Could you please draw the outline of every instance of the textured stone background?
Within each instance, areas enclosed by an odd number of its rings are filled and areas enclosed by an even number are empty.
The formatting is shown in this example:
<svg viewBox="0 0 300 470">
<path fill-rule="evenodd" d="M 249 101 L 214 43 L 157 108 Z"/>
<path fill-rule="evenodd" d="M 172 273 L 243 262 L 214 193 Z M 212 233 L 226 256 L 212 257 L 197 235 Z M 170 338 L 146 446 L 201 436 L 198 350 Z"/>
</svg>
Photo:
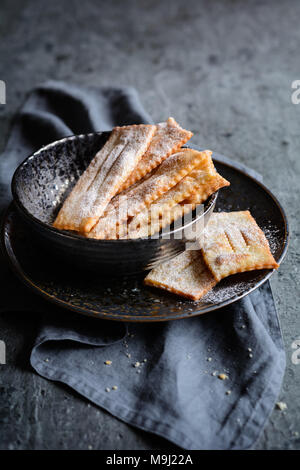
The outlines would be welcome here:
<svg viewBox="0 0 300 470">
<path fill-rule="evenodd" d="M 228 0 L 218 1 L 145 1 L 116 0 L 112 2 L 69 0 L 2 0 L 0 9 L 0 78 L 7 82 L 7 106 L 0 106 L 0 151 L 4 145 L 11 119 L 27 93 L 36 84 L 49 78 L 67 80 L 84 85 L 132 85 L 139 91 L 144 105 L 155 120 L 162 120 L 173 114 L 182 125 L 194 131 L 193 143 L 213 149 L 251 166 L 263 174 L 265 182 L 280 200 L 288 213 L 291 225 L 292 240 L 287 258 L 277 274 L 272 277 L 272 284 L 282 326 L 287 356 L 287 368 L 280 399 L 288 404 L 287 412 L 274 411 L 257 445 L 256 449 L 300 449 L 300 412 L 299 408 L 300 366 L 291 363 L 292 341 L 300 337 L 297 276 L 299 263 L 298 241 L 299 199 L 296 191 L 299 185 L 300 119 L 300 105 L 291 105 L 291 81 L 300 78 L 299 60 L 300 30 L 299 26 L 300 2 Z M 0 318 L 0 337 L 7 342 L 8 364 L 0 367 L 0 448 L 39 449 L 87 449 L 89 445 L 99 449 L 175 449 L 172 445 L 161 439 L 130 427 L 89 403 L 62 385 L 48 382 L 31 371 L 28 365 L 28 355 L 37 322 L 38 314 L 3 314 Z"/>
</svg>

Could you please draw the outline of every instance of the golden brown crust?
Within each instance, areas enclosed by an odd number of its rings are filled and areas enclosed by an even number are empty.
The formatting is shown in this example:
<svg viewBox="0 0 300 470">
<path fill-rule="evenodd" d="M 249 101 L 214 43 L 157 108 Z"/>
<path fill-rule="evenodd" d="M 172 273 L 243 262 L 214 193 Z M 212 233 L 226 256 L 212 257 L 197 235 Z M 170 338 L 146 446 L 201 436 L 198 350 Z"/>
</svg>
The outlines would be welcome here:
<svg viewBox="0 0 300 470">
<path fill-rule="evenodd" d="M 236 273 L 260 269 L 278 269 L 278 264 L 271 253 L 268 242 L 263 232 L 259 227 L 249 211 L 238 211 L 227 213 L 224 212 L 212 214 L 203 234 L 201 241 L 201 246 L 203 257 L 206 263 L 216 280 L 219 281 L 223 278 Z"/>
<path fill-rule="evenodd" d="M 231 185 L 225 178 L 218 174 L 213 176 L 208 180 L 206 185 L 200 188 L 200 190 L 193 193 L 180 203 L 183 205 L 188 204 L 192 204 L 194 209 L 198 204 L 202 204 L 212 194 L 222 188 Z"/>
<path fill-rule="evenodd" d="M 182 129 L 176 121 L 171 116 L 167 121 L 156 125 L 156 131 L 147 150 L 133 171 L 119 190 L 121 192 L 141 179 L 160 164 L 168 157 L 172 154 L 178 152 L 181 147 L 193 136 L 192 132 Z"/>
<path fill-rule="evenodd" d="M 187 251 L 176 257 L 170 261 L 159 266 L 150 272 L 145 279 L 145 284 L 161 288 L 194 300 L 198 300 L 210 290 L 224 277 L 241 272 L 259 269 L 273 269 L 279 267 L 271 253 L 268 241 L 249 211 L 238 211 L 227 213 L 213 213 L 201 240 L 201 250 Z"/>
<path fill-rule="evenodd" d="M 186 251 L 168 262 L 161 265 L 151 271 L 147 276 L 144 281 L 145 284 L 153 287 L 157 287 L 192 300 L 198 300 L 202 297 L 216 285 L 216 281 L 206 266 L 204 262 L 200 251 Z"/>
<path fill-rule="evenodd" d="M 210 151 L 206 151 L 203 158 L 198 166 L 175 186 L 159 198 L 148 208 L 136 215 L 129 223 L 126 237 L 133 238 L 138 238 L 150 236 L 162 229 L 187 213 L 194 209 L 197 204 L 201 204 L 212 194 L 219 189 L 230 184 L 230 183 L 218 174 L 213 164 Z"/>
<path fill-rule="evenodd" d="M 116 193 L 140 160 L 150 144 L 152 137 L 156 129 L 155 125 L 135 125 L 114 128 L 109 139 L 103 147 L 96 155 L 86 170 L 81 176 L 70 194 L 65 201 L 53 225 L 57 228 L 62 229 L 88 232 L 103 213 L 107 205 L 111 199 Z"/>
<path fill-rule="evenodd" d="M 87 236 L 91 238 L 115 238 L 117 227 L 129 217 L 133 217 L 140 211 L 147 207 L 176 184 L 196 167 L 205 156 L 205 152 L 200 152 L 190 149 L 183 149 L 179 152 L 172 155 L 166 160 L 146 178 L 134 185 L 115 197 L 108 206 L 106 213 L 98 222 L 91 232 Z"/>
</svg>

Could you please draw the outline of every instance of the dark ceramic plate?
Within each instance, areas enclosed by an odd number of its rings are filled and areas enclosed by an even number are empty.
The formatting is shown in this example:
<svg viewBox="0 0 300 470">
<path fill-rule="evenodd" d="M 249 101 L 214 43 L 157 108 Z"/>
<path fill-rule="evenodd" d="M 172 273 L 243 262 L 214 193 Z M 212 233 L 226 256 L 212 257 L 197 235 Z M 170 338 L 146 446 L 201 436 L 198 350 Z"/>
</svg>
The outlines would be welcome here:
<svg viewBox="0 0 300 470">
<path fill-rule="evenodd" d="M 29 233 L 14 206 L 10 205 L 4 220 L 2 230 L 2 245 L 12 267 L 18 276 L 36 292 L 55 304 L 80 313 L 104 319 L 130 321 L 156 321 L 180 319 L 212 311 L 234 302 L 257 288 L 273 274 L 272 270 L 253 271 L 228 277 L 221 282 L 199 302 L 192 302 L 160 290 L 143 286 L 141 277 L 117 279 L 104 279 L 97 275 L 68 268 L 57 258 L 50 256 L 41 260 L 38 247 L 33 244 Z M 283 209 L 271 193 L 259 182 L 233 167 L 218 161 L 216 154 L 214 160 L 219 172 L 231 182 L 231 186 L 219 194 L 216 210 L 244 210 L 249 209 L 268 238 L 272 253 L 279 264 L 286 254 L 288 243 L 288 225 Z"/>
</svg>

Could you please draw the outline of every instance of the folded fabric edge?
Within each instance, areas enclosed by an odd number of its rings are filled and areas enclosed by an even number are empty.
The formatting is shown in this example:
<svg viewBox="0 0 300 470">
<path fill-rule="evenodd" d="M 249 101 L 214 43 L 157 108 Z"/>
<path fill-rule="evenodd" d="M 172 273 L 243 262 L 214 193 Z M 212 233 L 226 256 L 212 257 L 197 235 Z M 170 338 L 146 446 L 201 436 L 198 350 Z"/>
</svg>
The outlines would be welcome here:
<svg viewBox="0 0 300 470">
<path fill-rule="evenodd" d="M 179 432 L 166 423 L 158 422 L 149 417 L 139 415 L 140 420 L 136 418 L 137 412 L 128 408 L 122 404 L 118 404 L 115 400 L 113 402 L 105 396 L 105 391 L 99 397 L 99 391 L 90 385 L 79 379 L 75 379 L 70 375 L 64 371 L 59 369 L 53 369 L 47 362 L 47 365 L 33 357 L 34 349 L 30 357 L 30 361 L 31 365 L 36 372 L 43 377 L 50 380 L 60 382 L 69 386 L 81 395 L 108 412 L 116 418 L 122 420 L 128 424 L 143 430 L 160 436 L 172 442 L 183 449 L 196 450 L 197 446 L 187 439 L 185 435 Z M 146 421 L 148 424 L 143 424 L 142 421 Z M 103 396 L 103 402 L 99 401 Z"/>
<path fill-rule="evenodd" d="M 253 448 L 262 433 L 267 422 L 273 410 L 277 398 L 284 374 L 286 362 L 284 350 L 279 351 L 280 365 L 280 370 L 274 369 L 254 408 L 245 425 L 241 427 L 240 432 L 231 445 L 206 448 L 202 448 L 196 443 L 192 441 L 169 424 L 156 421 L 149 417 L 141 415 L 137 416 L 137 412 L 128 408 L 122 404 L 117 404 L 115 398 L 113 402 L 105 395 L 105 391 L 99 395 L 99 390 L 86 383 L 79 378 L 74 379 L 72 375 L 61 369 L 52 368 L 49 363 L 44 363 L 35 357 L 35 350 L 44 343 L 42 341 L 34 347 L 31 353 L 30 360 L 31 365 L 36 372 L 43 377 L 50 380 L 54 380 L 68 385 L 75 390 L 81 395 L 105 410 L 115 417 L 133 426 L 143 430 L 157 435 L 168 440 L 181 448 L 188 450 L 245 450 Z M 268 396 L 268 401 L 262 405 L 262 401 L 266 399 L 266 393 Z M 264 414 L 264 419 L 260 423 L 260 417 Z M 277 313 L 276 318 L 279 324 Z"/>
</svg>

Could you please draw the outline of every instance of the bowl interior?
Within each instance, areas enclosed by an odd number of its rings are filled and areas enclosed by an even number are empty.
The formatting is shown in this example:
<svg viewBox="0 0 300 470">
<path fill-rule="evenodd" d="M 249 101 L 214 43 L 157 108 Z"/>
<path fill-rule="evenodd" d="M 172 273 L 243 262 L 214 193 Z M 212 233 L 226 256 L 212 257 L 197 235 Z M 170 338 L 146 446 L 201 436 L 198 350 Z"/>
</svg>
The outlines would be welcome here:
<svg viewBox="0 0 300 470">
<path fill-rule="evenodd" d="M 12 189 L 14 197 L 18 204 L 30 215 L 42 222 L 52 225 L 62 203 L 69 193 L 98 150 L 103 146 L 109 136 L 109 132 L 96 133 L 66 138 L 48 145 L 38 151 L 22 163 L 17 170 L 13 178 Z"/>
</svg>

